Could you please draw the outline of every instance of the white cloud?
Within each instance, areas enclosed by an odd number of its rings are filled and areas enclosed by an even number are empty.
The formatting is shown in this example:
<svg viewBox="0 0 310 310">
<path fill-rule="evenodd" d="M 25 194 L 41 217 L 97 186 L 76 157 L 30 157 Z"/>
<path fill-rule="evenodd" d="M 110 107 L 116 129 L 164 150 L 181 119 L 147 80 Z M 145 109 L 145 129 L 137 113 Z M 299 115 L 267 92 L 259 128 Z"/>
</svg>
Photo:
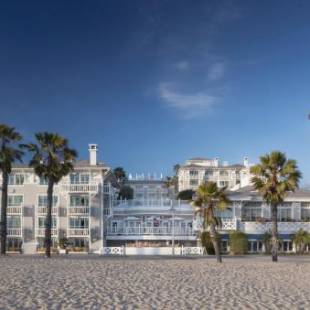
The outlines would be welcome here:
<svg viewBox="0 0 310 310">
<path fill-rule="evenodd" d="M 181 71 L 185 71 L 189 69 L 190 67 L 190 66 L 189 62 L 185 61 L 182 61 L 177 63 L 176 62 L 175 66 L 177 69 Z"/>
<path fill-rule="evenodd" d="M 182 118 L 190 119 L 199 117 L 204 115 L 209 112 L 213 105 L 217 103 L 219 97 L 212 96 L 205 92 L 198 92 L 190 94 L 181 93 L 172 89 L 170 83 L 161 83 L 159 87 L 159 93 L 160 97 L 168 107 L 173 109 L 177 111 Z"/>
<path fill-rule="evenodd" d="M 218 80 L 223 77 L 226 68 L 224 63 L 219 62 L 217 63 L 212 64 L 209 70 L 208 75 L 208 79 L 212 81 Z"/>
</svg>

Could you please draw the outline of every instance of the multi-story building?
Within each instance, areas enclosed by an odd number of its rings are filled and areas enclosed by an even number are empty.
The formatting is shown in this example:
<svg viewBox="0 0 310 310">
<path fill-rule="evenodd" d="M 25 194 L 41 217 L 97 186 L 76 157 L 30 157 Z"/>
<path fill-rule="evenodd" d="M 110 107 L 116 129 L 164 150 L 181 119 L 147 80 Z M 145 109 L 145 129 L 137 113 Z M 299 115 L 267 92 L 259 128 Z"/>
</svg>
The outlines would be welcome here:
<svg viewBox="0 0 310 310">
<path fill-rule="evenodd" d="M 169 189 L 166 186 L 163 180 L 140 179 L 136 180 L 132 179 L 125 184 L 133 188 L 134 192 L 134 197 L 130 200 L 122 200 L 116 201 L 107 225 L 107 230 L 106 237 L 108 246 L 134 246 L 141 247 L 145 246 L 149 247 L 153 246 L 157 247 L 171 245 L 172 241 L 178 244 L 188 245 L 196 242 L 196 236 L 193 230 L 193 212 L 192 208 L 188 203 L 173 199 Z"/>
<path fill-rule="evenodd" d="M 165 186 L 163 181 L 146 180 L 132 181 L 128 182 L 135 192 L 134 200 L 118 201 L 114 206 L 106 227 L 107 231 L 106 235 L 108 247 L 118 247 L 123 246 L 141 248 L 171 246 L 173 241 L 176 247 L 185 246 L 197 246 L 198 236 L 201 229 L 201 219 L 194 212 L 192 207 L 188 202 L 175 200 L 168 195 L 168 190 Z M 222 252 L 229 251 L 229 232 L 238 230 L 246 233 L 248 240 L 248 253 L 256 253 L 265 251 L 263 240 L 264 234 L 271 231 L 271 217 L 270 206 L 264 203 L 260 195 L 249 186 L 248 186 L 228 193 L 231 204 L 227 210 L 217 214 L 221 219 L 222 226 L 217 228 L 221 235 L 221 242 Z M 281 252 L 293 252 L 294 248 L 292 240 L 294 234 L 301 228 L 310 232 L 310 191 L 299 190 L 294 193 L 290 193 L 283 204 L 278 207 L 278 227 Z"/>
<path fill-rule="evenodd" d="M 76 162 L 72 173 L 64 178 L 54 186 L 52 217 L 52 237 L 54 249 L 59 243 L 60 239 L 65 238 L 69 239 L 71 251 L 86 251 L 93 252 L 97 251 L 103 246 L 104 234 L 104 218 L 111 208 L 114 191 L 115 180 L 110 168 L 104 164 L 97 161 L 97 145 L 89 144 L 89 160 L 81 160 Z M 34 253 L 42 251 L 44 244 L 45 222 L 47 207 L 47 184 L 45 180 L 36 176 L 33 170 L 26 165 L 15 165 L 9 178 L 8 195 L 8 251 L 22 251 L 26 253 Z"/>
<path fill-rule="evenodd" d="M 202 158 L 193 158 L 186 161 L 184 165 L 180 166 L 178 170 L 178 190 L 181 191 L 191 189 L 196 190 L 200 184 L 206 181 L 212 181 L 217 183 L 220 188 L 225 186 L 229 189 L 237 189 L 244 186 L 249 185 L 250 179 L 250 166 L 247 158 L 245 156 L 243 164 L 238 164 L 230 165 L 226 162 L 220 162 L 219 158 L 212 159 Z"/>
</svg>

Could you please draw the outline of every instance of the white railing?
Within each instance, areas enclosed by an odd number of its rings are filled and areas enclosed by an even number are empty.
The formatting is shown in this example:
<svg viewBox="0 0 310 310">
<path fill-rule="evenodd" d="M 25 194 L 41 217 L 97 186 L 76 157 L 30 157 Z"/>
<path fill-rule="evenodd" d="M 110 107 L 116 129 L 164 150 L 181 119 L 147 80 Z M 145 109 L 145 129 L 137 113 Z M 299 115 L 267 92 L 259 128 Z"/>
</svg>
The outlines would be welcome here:
<svg viewBox="0 0 310 310">
<path fill-rule="evenodd" d="M 36 231 L 37 238 L 38 237 L 44 237 L 45 235 L 45 228 L 38 228 Z M 52 228 L 51 233 L 52 237 L 56 237 L 58 234 L 58 230 L 56 228 Z"/>
<path fill-rule="evenodd" d="M 117 201 L 116 205 L 119 207 L 156 207 L 160 206 L 171 207 L 172 205 L 172 200 L 170 199 L 165 198 L 163 199 L 157 199 L 153 200 L 145 199 L 146 200 L 141 199 L 123 200 Z M 174 207 L 177 208 L 177 206 Z"/>
<path fill-rule="evenodd" d="M 197 256 L 198 255 L 203 255 L 203 249 L 200 247 L 175 247 L 174 249 L 171 247 L 128 247 L 122 246 L 120 247 L 104 247 L 99 253 L 103 255 L 174 255 L 182 255 L 186 256 L 193 255 Z"/>
<path fill-rule="evenodd" d="M 236 230 L 237 228 L 237 221 L 234 217 L 234 219 L 221 219 L 221 227 L 220 225 L 219 230 L 225 231 L 228 230 Z"/>
<path fill-rule="evenodd" d="M 100 254 L 105 255 L 123 255 L 125 254 L 124 249 L 124 247 L 104 247 L 100 253 Z"/>
<path fill-rule="evenodd" d="M 68 237 L 76 237 L 74 236 L 79 237 L 85 237 L 89 236 L 89 229 L 87 228 L 88 229 L 82 228 L 69 228 L 67 233 Z"/>
<path fill-rule="evenodd" d="M 21 237 L 22 235 L 22 229 L 20 228 L 8 228 L 7 231 L 7 236 L 12 237 Z"/>
<path fill-rule="evenodd" d="M 182 236 L 195 235 L 194 231 L 190 228 L 175 227 L 173 231 L 173 227 L 148 227 L 138 226 L 136 227 L 121 227 L 119 228 L 109 227 L 107 231 L 108 235 L 171 235 L 173 234 L 177 236 Z"/>
<path fill-rule="evenodd" d="M 89 207 L 81 206 L 77 206 L 73 207 L 69 206 L 68 208 L 68 212 L 70 215 L 75 214 L 89 214 Z"/>
<path fill-rule="evenodd" d="M 70 192 L 98 192 L 98 183 L 94 182 L 91 182 L 87 184 L 75 184 L 65 183 L 62 185 L 62 189 L 65 191 Z"/>
<path fill-rule="evenodd" d="M 38 214 L 42 215 L 46 215 L 47 213 L 47 207 L 45 206 L 38 206 L 38 209 L 37 207 Z M 56 215 L 58 212 L 58 208 L 56 207 L 52 207 L 52 214 Z"/>
<path fill-rule="evenodd" d="M 245 232 L 246 233 L 263 233 L 267 231 L 270 231 L 272 227 L 272 222 L 261 223 L 259 222 L 240 222 L 240 226 L 239 228 L 240 230 Z M 301 229 L 308 231 L 310 230 L 310 222 L 278 222 L 278 232 L 281 233 L 293 233 Z"/>
<path fill-rule="evenodd" d="M 203 248 L 201 247 L 183 247 L 182 245 L 181 250 L 181 255 L 187 256 L 188 255 L 203 255 Z"/>
<path fill-rule="evenodd" d="M 7 211 L 8 214 L 22 214 L 22 207 L 20 206 L 8 206 Z"/>
</svg>

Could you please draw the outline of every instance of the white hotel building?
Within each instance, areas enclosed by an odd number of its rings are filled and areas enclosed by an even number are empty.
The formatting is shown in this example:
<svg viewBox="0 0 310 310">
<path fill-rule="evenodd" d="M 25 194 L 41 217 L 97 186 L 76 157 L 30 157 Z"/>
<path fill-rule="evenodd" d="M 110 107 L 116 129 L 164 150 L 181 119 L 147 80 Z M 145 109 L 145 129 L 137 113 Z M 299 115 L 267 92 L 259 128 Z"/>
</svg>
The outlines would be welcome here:
<svg viewBox="0 0 310 310">
<path fill-rule="evenodd" d="M 127 253 L 137 253 L 138 248 L 142 254 L 151 248 L 169 248 L 173 245 L 177 249 L 196 246 L 200 228 L 200 220 L 195 215 L 189 202 L 176 200 L 171 188 L 166 188 L 164 180 L 142 179 L 130 180 L 126 183 L 134 189 L 134 198 L 130 200 L 117 200 L 118 185 L 109 167 L 97 161 L 97 145 L 89 145 L 90 160 L 76 162 L 74 171 L 55 186 L 54 191 L 53 222 L 52 234 L 55 252 L 60 239 L 66 237 L 70 241 L 70 252 L 102 253 L 103 248 L 127 249 Z M 34 174 L 33 169 L 23 165 L 14 167 L 10 178 L 8 216 L 8 252 L 20 252 L 28 254 L 43 252 L 44 236 L 44 224 L 46 213 L 46 197 L 47 185 Z M 228 250 L 229 232 L 236 230 L 245 232 L 248 238 L 250 254 L 264 251 L 262 236 L 271 229 L 270 208 L 250 186 L 240 187 L 249 178 L 247 161 L 243 165 L 236 167 L 225 165 L 203 166 L 204 173 L 198 184 L 207 178 L 206 171 L 214 171 L 212 177 L 218 182 L 232 182 L 227 185 L 236 190 L 228 192 L 231 203 L 230 209 L 219 214 L 222 220 L 222 226 L 218 228 L 221 234 L 223 253 Z M 279 208 L 279 234 L 282 241 L 280 250 L 284 252 L 293 252 L 292 236 L 300 227 L 310 232 L 310 191 L 299 190 L 290 194 Z M 184 175 L 194 169 L 192 161 L 179 171 L 179 176 L 183 174 L 183 189 L 187 189 L 188 178 Z M 221 173 L 223 166 L 229 173 L 226 180 Z M 197 163 L 198 159 L 194 159 L 196 168 L 200 171 L 200 167 Z M 221 187 L 227 184 L 218 183 Z"/>
<path fill-rule="evenodd" d="M 181 191 L 190 189 L 195 190 L 199 187 L 200 184 L 206 181 L 211 181 L 216 182 L 219 187 L 223 187 L 225 186 L 229 189 L 237 189 L 249 185 L 250 179 L 250 165 L 247 157 L 245 157 L 242 164 L 229 165 L 226 161 L 221 162 L 219 158 L 211 159 L 198 157 L 186 161 L 178 170 L 178 190 Z"/>
<path fill-rule="evenodd" d="M 111 169 L 104 164 L 97 161 L 97 145 L 89 144 L 89 160 L 75 162 L 74 172 L 63 178 L 54 188 L 54 203 L 52 211 L 52 237 L 55 250 L 60 239 L 69 238 L 71 251 L 94 252 L 99 251 L 104 243 L 104 214 L 110 209 L 115 195 L 113 186 L 115 182 Z M 8 252 L 21 252 L 29 254 L 43 251 L 47 200 L 47 185 L 45 181 L 36 176 L 33 170 L 25 165 L 15 165 L 9 178 L 7 219 L 8 229 Z"/>
</svg>

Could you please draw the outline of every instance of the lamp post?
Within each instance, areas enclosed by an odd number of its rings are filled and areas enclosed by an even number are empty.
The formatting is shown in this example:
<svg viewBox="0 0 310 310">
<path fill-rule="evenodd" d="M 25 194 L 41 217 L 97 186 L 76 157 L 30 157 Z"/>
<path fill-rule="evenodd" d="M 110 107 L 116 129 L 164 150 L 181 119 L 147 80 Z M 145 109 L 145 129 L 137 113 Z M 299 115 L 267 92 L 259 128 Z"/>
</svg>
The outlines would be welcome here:
<svg viewBox="0 0 310 310">
<path fill-rule="evenodd" d="M 174 257 L 175 253 L 175 210 L 172 199 L 171 201 L 171 205 L 172 219 L 172 254 Z"/>
</svg>

